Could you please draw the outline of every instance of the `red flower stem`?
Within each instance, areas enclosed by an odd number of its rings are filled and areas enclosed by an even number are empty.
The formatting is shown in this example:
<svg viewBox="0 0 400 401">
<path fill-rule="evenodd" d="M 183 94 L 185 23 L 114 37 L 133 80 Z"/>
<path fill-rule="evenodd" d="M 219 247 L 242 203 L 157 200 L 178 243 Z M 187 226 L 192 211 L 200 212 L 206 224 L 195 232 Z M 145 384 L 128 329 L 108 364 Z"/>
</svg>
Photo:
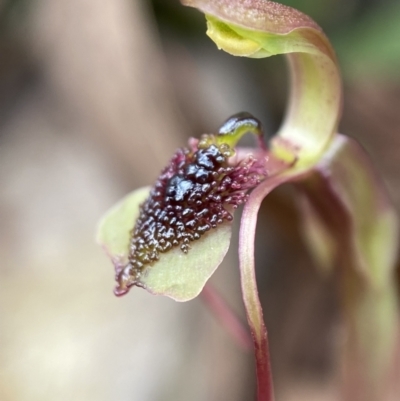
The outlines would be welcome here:
<svg viewBox="0 0 400 401">
<path fill-rule="evenodd" d="M 248 331 L 240 319 L 230 307 L 216 289 L 208 282 L 202 291 L 201 295 L 204 301 L 209 307 L 210 309 L 239 346 L 245 350 L 248 351 L 252 349 L 252 339 Z"/>
<path fill-rule="evenodd" d="M 258 211 L 262 201 L 268 193 L 283 182 L 288 181 L 288 177 L 278 175 L 267 180 L 254 189 L 244 207 L 242 216 L 239 241 L 239 255 L 242 293 L 248 321 L 253 338 L 256 362 L 257 384 L 257 397 L 258 401 L 274 401 L 274 394 L 270 361 L 268 338 L 266 327 L 264 323 L 262 309 L 258 294 L 255 271 L 254 252 L 254 245 L 257 217 Z"/>
</svg>

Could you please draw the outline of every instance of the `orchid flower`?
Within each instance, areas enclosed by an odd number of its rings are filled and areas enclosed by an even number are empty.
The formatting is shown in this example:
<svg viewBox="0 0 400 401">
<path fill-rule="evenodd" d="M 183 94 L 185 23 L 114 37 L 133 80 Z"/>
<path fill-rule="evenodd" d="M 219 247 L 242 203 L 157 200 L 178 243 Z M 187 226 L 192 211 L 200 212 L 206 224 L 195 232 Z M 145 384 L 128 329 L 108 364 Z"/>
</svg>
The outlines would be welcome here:
<svg viewBox="0 0 400 401">
<path fill-rule="evenodd" d="M 300 11 L 266 0 L 182 0 L 183 4 L 197 8 L 205 14 L 208 28 L 207 33 L 219 48 L 235 56 L 259 58 L 285 54 L 289 63 L 291 84 L 287 114 L 281 128 L 269 143 L 264 144 L 261 123 L 249 113 L 239 113 L 229 118 L 216 133 L 190 139 L 187 146 L 177 150 L 152 187 L 141 188 L 128 195 L 105 215 L 99 226 L 98 240 L 111 258 L 116 272 L 116 295 L 123 295 L 134 287 L 142 287 L 153 294 L 165 295 L 177 301 L 188 301 L 199 295 L 227 252 L 230 242 L 234 212 L 239 205 L 243 205 L 240 229 L 239 254 L 242 294 L 255 349 L 259 401 L 272 401 L 274 396 L 269 358 L 268 340 L 257 289 L 254 261 L 254 241 L 258 211 L 263 199 L 279 185 L 290 182 L 295 186 L 305 233 L 311 253 L 326 271 L 339 270 L 346 339 L 343 356 L 343 399 L 348 400 L 376 401 L 385 399 L 394 358 L 398 329 L 397 295 L 393 276 L 398 240 L 398 227 L 395 212 L 378 177 L 362 147 L 353 140 L 337 133 L 342 101 L 341 79 L 335 54 L 328 40 L 318 25 Z M 241 137 L 249 133 L 257 137 L 257 147 L 250 149 L 236 146 Z"/>
</svg>

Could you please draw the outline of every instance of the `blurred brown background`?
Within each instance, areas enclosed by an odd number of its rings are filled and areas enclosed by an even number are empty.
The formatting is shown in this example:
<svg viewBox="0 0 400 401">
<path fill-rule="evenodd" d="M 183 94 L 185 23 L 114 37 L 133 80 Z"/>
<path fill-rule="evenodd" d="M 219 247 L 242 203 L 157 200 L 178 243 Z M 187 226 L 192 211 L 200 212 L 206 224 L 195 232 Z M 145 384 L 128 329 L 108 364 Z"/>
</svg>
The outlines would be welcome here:
<svg viewBox="0 0 400 401">
<path fill-rule="evenodd" d="M 199 299 L 182 305 L 137 289 L 119 300 L 113 296 L 113 268 L 94 240 L 96 223 L 104 211 L 131 189 L 151 183 L 174 151 L 188 137 L 214 131 L 228 115 L 245 109 L 262 119 L 269 136 L 277 129 L 285 108 L 286 72 L 283 59 L 250 60 L 233 58 L 218 51 L 206 37 L 203 15 L 180 6 L 178 0 L 115 0 L 109 3 L 92 0 L 1 0 L 0 5 L 0 401 L 64 401 L 253 400 L 255 381 L 252 354 L 239 349 Z M 278 400 L 336 400 L 335 379 L 341 327 L 336 304 L 334 278 L 319 277 L 299 237 L 292 188 L 282 188 L 266 201 L 259 220 L 257 260 L 260 285 L 270 337 Z M 327 32 L 337 49 L 345 80 L 344 116 L 341 131 L 358 139 L 370 153 L 399 212 L 400 208 L 400 3 L 396 0 L 287 0 L 282 2 L 310 14 Z M 234 241 L 230 255 L 212 280 L 238 312 L 243 317 Z"/>
</svg>

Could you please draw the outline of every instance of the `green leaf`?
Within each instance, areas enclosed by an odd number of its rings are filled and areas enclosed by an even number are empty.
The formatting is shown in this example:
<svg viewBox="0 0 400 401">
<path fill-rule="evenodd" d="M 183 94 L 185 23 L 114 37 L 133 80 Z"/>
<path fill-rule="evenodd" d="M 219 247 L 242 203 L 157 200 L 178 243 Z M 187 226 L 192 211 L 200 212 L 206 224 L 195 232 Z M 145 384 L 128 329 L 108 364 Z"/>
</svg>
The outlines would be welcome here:
<svg viewBox="0 0 400 401">
<path fill-rule="evenodd" d="M 186 255 L 178 248 L 173 248 L 169 251 L 160 255 L 160 259 L 145 270 L 139 284 L 145 287 L 151 294 L 165 295 L 177 301 L 187 301 L 197 296 L 201 291 L 208 280 L 222 261 L 229 247 L 232 227 L 232 223 L 223 223 L 216 229 L 212 229 L 198 240 L 191 243 L 191 248 Z M 100 223 L 96 240 L 101 244 L 113 261 L 117 268 L 123 268 L 128 262 L 130 233 L 139 214 L 139 206 L 147 198 L 150 189 L 146 187 L 137 190 L 128 195 L 108 211 Z"/>
<path fill-rule="evenodd" d="M 342 98 L 341 81 L 334 52 L 328 40 L 316 23 L 300 12 L 289 7 L 269 1 L 251 0 L 244 2 L 240 0 L 182 0 L 183 4 L 195 7 L 205 13 L 208 23 L 208 34 L 218 47 L 233 55 L 259 58 L 280 54 L 288 55 L 292 83 L 288 109 L 285 121 L 271 144 L 273 153 L 286 160 L 296 158 L 299 165 L 309 166 L 316 162 L 336 133 L 341 107 Z"/>
</svg>

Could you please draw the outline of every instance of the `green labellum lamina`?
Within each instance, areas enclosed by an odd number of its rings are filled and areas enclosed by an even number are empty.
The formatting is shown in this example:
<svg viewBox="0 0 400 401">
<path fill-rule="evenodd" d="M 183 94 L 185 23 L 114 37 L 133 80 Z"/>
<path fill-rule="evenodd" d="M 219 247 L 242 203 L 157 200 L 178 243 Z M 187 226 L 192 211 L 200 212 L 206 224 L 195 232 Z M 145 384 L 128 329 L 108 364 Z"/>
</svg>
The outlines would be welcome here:
<svg viewBox="0 0 400 401">
<path fill-rule="evenodd" d="M 157 294 L 164 291 L 158 289 L 169 281 L 168 286 L 175 288 L 180 275 L 185 275 L 189 269 L 189 275 L 196 274 L 203 270 L 208 271 L 203 276 L 202 283 L 196 291 L 199 292 L 206 281 L 221 261 L 229 246 L 230 232 L 230 224 L 233 210 L 247 200 L 247 191 L 259 184 L 266 175 L 265 160 L 256 158 L 249 154 L 244 157 L 235 156 L 234 146 L 245 133 L 250 132 L 258 134 L 260 147 L 262 144 L 262 134 L 260 122 L 247 113 L 240 113 L 227 120 L 216 135 L 203 135 L 200 140 L 190 139 L 188 147 L 179 149 L 162 172 L 149 192 L 146 192 L 138 198 L 131 196 L 138 208 L 127 208 L 128 213 L 122 208 L 130 202 L 129 198 L 106 216 L 100 228 L 99 240 L 113 258 L 116 271 L 117 286 L 115 291 L 116 295 L 123 295 L 133 286 L 142 286 L 152 292 L 155 284 Z M 127 244 L 116 252 L 108 238 L 102 238 L 102 233 L 113 231 L 106 225 L 111 223 L 115 224 L 115 230 L 126 232 L 120 242 Z M 118 229 L 116 222 L 119 215 L 132 218 L 132 226 L 128 229 Z M 210 255 L 196 255 L 196 261 L 192 258 L 207 241 L 211 241 L 206 250 Z M 225 239 L 214 245 L 209 237 L 214 237 L 229 232 Z M 201 268 L 195 266 L 201 262 L 201 258 L 205 259 Z M 156 279 L 154 284 L 155 272 L 160 272 Z M 175 266 L 181 264 L 183 271 Z M 197 244 L 192 251 L 194 240 Z M 168 272 L 169 278 L 164 277 Z"/>
</svg>

